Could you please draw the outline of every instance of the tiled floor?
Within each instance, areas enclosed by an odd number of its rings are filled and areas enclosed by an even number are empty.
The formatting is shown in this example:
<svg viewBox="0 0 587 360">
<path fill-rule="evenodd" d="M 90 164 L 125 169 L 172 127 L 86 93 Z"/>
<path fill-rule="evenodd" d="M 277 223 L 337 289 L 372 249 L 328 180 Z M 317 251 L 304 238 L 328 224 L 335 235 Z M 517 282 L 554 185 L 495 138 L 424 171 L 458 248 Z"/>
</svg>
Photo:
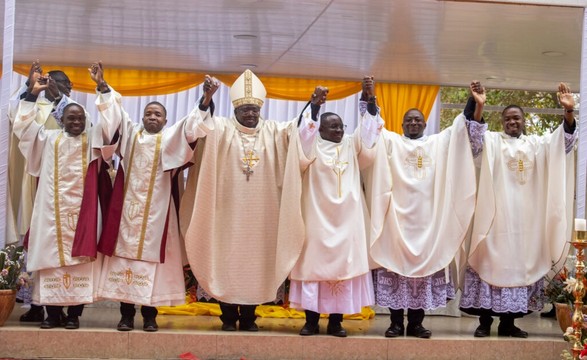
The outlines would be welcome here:
<svg viewBox="0 0 587 360">
<path fill-rule="evenodd" d="M 325 335 L 303 337 L 296 335 L 305 320 L 299 319 L 271 319 L 261 318 L 256 321 L 261 329 L 259 333 L 227 332 L 220 331 L 220 321 L 217 317 L 203 316 L 158 316 L 160 331 L 156 333 L 146 333 L 142 331 L 142 320 L 139 312 L 135 320 L 136 330 L 124 333 L 113 330 L 120 318 L 117 308 L 85 308 L 79 331 L 62 329 L 40 330 L 38 324 L 20 324 L 17 319 L 26 309 L 17 306 L 4 327 L 0 327 L 0 358 L 123 359 L 179 359 L 181 354 L 190 353 L 199 359 L 245 359 L 249 360 L 274 359 L 357 359 L 380 360 L 390 359 L 560 359 L 560 352 L 570 346 L 562 340 L 561 332 L 555 320 L 540 318 L 536 313 L 515 322 L 518 326 L 531 333 L 528 339 L 497 338 L 496 321 L 491 338 L 477 339 L 471 335 L 478 324 L 476 318 L 433 316 L 426 317 L 424 325 L 434 333 L 432 339 L 426 340 L 407 338 L 386 339 L 382 336 L 389 323 L 388 315 L 377 315 L 373 320 L 347 320 L 343 323 L 349 334 L 348 338 L 336 338 Z M 327 319 L 321 321 L 321 329 L 325 330 Z"/>
</svg>

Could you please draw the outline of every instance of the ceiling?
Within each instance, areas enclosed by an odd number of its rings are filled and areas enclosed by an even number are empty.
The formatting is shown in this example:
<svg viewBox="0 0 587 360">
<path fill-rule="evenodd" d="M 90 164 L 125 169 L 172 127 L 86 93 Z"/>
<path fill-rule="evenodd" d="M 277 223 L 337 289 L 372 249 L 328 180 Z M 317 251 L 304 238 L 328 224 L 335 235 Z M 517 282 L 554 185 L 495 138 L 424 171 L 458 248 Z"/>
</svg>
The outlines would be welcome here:
<svg viewBox="0 0 587 360">
<path fill-rule="evenodd" d="M 254 72 L 266 75 L 347 79 L 359 79 L 364 75 L 374 75 L 377 81 L 449 85 L 467 85 L 472 79 L 480 79 L 489 87 L 536 90 L 552 90 L 559 81 L 569 82 L 573 88 L 578 89 L 581 59 L 581 47 L 584 0 L 532 1 L 482 0 L 222 0 L 50 0 L 16 0 L 14 63 L 28 63 L 38 57 L 42 63 L 85 66 L 100 58 L 108 67 L 158 69 L 220 73 L 238 73 L 255 64 Z"/>
</svg>

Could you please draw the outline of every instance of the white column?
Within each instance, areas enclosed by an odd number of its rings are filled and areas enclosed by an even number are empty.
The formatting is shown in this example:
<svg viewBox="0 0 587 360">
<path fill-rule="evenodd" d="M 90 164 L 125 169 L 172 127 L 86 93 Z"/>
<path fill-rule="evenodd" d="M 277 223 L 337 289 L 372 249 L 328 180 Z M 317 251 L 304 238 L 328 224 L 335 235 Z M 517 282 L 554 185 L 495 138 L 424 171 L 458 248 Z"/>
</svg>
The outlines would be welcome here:
<svg viewBox="0 0 587 360">
<path fill-rule="evenodd" d="M 14 30 L 15 16 L 15 0 L 5 0 L 3 39 L 2 77 L 0 93 L 0 247 L 4 247 L 6 243 L 7 216 L 8 180 L 8 162 L 10 139 L 10 134 L 8 118 L 8 106 L 10 97 L 12 73 L 13 69 Z"/>
<path fill-rule="evenodd" d="M 585 206 L 587 186 L 586 184 L 587 172 L 587 8 L 584 8 L 584 15 L 582 39 L 581 64 L 580 87 L 581 100 L 580 100 L 579 127 L 579 139 L 577 157 L 576 192 L 576 217 L 585 219 Z"/>
</svg>

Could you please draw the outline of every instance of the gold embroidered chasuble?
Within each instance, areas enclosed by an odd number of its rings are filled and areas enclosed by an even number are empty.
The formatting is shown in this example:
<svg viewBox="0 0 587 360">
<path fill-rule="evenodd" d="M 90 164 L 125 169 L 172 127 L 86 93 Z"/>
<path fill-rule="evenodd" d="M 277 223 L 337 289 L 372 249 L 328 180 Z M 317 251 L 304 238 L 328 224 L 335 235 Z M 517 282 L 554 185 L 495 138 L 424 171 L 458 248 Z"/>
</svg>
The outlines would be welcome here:
<svg viewBox="0 0 587 360">
<path fill-rule="evenodd" d="M 562 124 L 553 133 L 542 136 L 524 136 L 515 139 L 503 133 L 485 132 L 477 203 L 470 250 L 469 263 L 482 279 L 492 285 L 503 287 L 517 287 L 531 285 L 546 275 L 554 264 L 560 261 L 564 254 L 565 243 L 570 239 L 574 189 L 574 150 L 565 155 L 565 142 Z"/>
<path fill-rule="evenodd" d="M 371 211 L 371 236 L 370 255 L 377 265 L 406 277 L 425 277 L 448 267 L 462 247 L 473 215 L 476 193 L 475 167 L 464 118 L 461 113 L 451 127 L 438 134 L 416 139 L 412 139 L 384 130 L 377 148 L 377 158 L 373 166 L 365 171 L 367 198 Z"/>
<path fill-rule="evenodd" d="M 183 240 L 179 233 L 175 204 L 171 194 L 173 177 L 176 170 L 192 158 L 193 151 L 189 144 L 197 139 L 192 124 L 187 117 L 156 134 L 151 134 L 144 130 L 143 125 L 132 122 L 122 107 L 120 94 L 111 89 L 110 93 L 98 94 L 97 104 L 101 119 L 107 132 L 112 135 L 117 131 L 120 136 L 120 146 L 118 151 L 123 156 L 120 166 L 124 174 L 124 198 L 122 204 L 122 212 L 114 256 L 105 258 L 103 271 L 100 281 L 100 296 L 108 299 L 152 306 L 171 305 L 178 305 L 185 303 L 185 286 L 183 278 L 183 267 L 185 256 Z M 160 263 L 161 251 L 165 252 L 164 262 Z M 166 222 L 168 220 L 166 238 L 163 240 Z M 162 251 L 162 240 L 166 242 Z"/>
<path fill-rule="evenodd" d="M 29 234 L 27 270 L 35 272 L 35 279 L 33 293 L 33 302 L 39 304 L 59 304 L 64 305 L 93 302 L 96 298 L 96 285 L 101 263 L 101 258 L 96 259 L 85 256 L 72 258 L 72 248 L 82 201 L 86 172 L 90 162 L 100 157 L 103 140 L 99 125 L 89 128 L 80 135 L 72 136 L 60 130 L 48 130 L 34 120 L 38 117 L 39 107 L 35 103 L 22 100 L 19 104 L 14 123 L 14 133 L 20 139 L 19 147 L 27 161 L 26 170 L 29 174 L 39 179 Z M 100 231 L 98 218 L 98 236 Z"/>
<path fill-rule="evenodd" d="M 191 170 L 183 200 L 181 213 L 182 229 L 186 229 L 185 239 L 187 255 L 193 272 L 204 289 L 215 298 L 223 302 L 241 304 L 258 304 L 275 300 L 277 290 L 291 270 L 301 249 L 303 226 L 290 217 L 296 225 L 279 228 L 280 217 L 286 216 L 283 211 L 295 198 L 295 189 L 290 192 L 284 184 L 284 175 L 289 137 L 295 128 L 295 122 L 281 123 L 261 119 L 255 129 L 243 127 L 233 118 L 212 117 L 209 113 L 197 109 L 190 115 L 197 117 L 200 128 L 207 134 L 201 153 L 201 161 L 196 169 Z M 182 207 L 187 204 L 192 205 L 194 209 Z M 252 158 L 247 155 L 253 150 Z M 194 174 L 199 175 L 194 181 Z"/>
</svg>

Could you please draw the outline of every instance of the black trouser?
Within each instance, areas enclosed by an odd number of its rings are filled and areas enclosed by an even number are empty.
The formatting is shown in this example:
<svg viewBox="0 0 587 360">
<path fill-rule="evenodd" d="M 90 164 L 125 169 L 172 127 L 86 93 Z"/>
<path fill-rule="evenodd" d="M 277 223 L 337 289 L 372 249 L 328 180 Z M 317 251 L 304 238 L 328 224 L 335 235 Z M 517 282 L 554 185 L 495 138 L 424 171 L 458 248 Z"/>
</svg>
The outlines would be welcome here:
<svg viewBox="0 0 587 360">
<path fill-rule="evenodd" d="M 222 313 L 220 316 L 221 321 L 225 324 L 233 324 L 240 320 L 240 324 L 251 324 L 255 322 L 256 317 L 255 312 L 257 305 L 246 305 L 232 304 L 220 302 L 220 308 Z"/>
<path fill-rule="evenodd" d="M 135 305 L 129 303 L 121 302 L 120 308 L 120 312 L 123 317 L 134 318 L 136 312 Z M 155 319 L 158 313 L 156 307 L 146 306 L 142 305 L 141 308 L 141 315 L 146 319 Z"/>
<path fill-rule="evenodd" d="M 49 318 L 56 319 L 60 319 L 61 313 L 64 307 L 65 306 L 59 306 L 47 305 L 46 307 L 47 313 Z M 77 317 L 81 316 L 84 308 L 84 304 L 80 304 L 78 305 L 68 306 L 67 315 L 68 318 Z"/>
<path fill-rule="evenodd" d="M 306 321 L 308 324 L 315 325 L 313 326 L 318 325 L 319 320 L 320 316 L 320 313 L 308 310 L 305 310 L 306 317 Z M 329 315 L 329 325 L 339 324 L 342 322 L 343 318 L 343 314 L 335 313 L 333 313 Z"/>
<path fill-rule="evenodd" d="M 525 313 L 497 313 L 492 310 L 488 309 L 460 309 L 467 313 L 479 316 L 479 323 L 485 327 L 490 327 L 493 321 L 493 316 L 499 316 L 500 320 L 500 327 L 510 327 L 514 326 L 514 320 L 522 317 L 526 315 Z"/>
<path fill-rule="evenodd" d="M 422 309 L 408 309 L 407 313 L 408 321 L 408 325 L 414 326 L 423 324 L 422 323 L 426 312 Z M 400 325 L 403 325 L 404 319 L 403 320 L 404 314 L 404 309 L 390 309 L 390 318 L 392 323 Z"/>
</svg>

